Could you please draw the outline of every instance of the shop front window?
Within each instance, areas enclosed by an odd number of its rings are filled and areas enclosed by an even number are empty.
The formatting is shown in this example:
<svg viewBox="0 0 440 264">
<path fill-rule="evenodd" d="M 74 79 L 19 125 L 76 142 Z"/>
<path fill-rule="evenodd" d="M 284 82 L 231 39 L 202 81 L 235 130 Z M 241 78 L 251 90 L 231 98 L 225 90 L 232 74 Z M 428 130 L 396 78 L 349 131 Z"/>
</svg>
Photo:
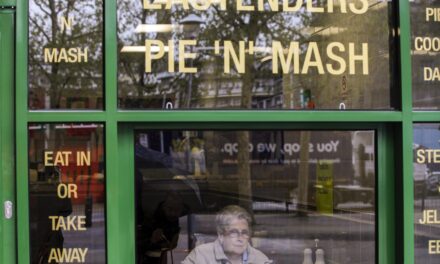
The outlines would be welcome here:
<svg viewBox="0 0 440 264">
<path fill-rule="evenodd" d="M 29 0 L 29 67 L 28 71 L 29 99 L 28 106 L 30 110 L 89 109 L 103 110 L 103 11 L 104 1 L 100 0 L 95 1 L 87 0 L 78 1 L 74 0 L 65 1 L 57 0 Z"/>
<path fill-rule="evenodd" d="M 119 107 L 125 109 L 299 109 L 307 110 L 318 109 L 394 109 L 395 105 L 393 76 L 395 71 L 394 58 L 395 43 L 393 33 L 393 5 L 391 1 L 293 1 L 232 1 L 228 0 L 210 1 L 164 1 L 154 0 L 136 1 L 118 0 L 118 85 Z"/>
<path fill-rule="evenodd" d="M 105 179 L 104 166 L 103 125 L 99 124 L 60 124 L 46 124 L 37 123 L 29 125 L 29 205 L 30 239 L 30 259 L 32 263 L 106 263 L 106 226 L 105 203 Z"/>
<path fill-rule="evenodd" d="M 415 110 L 436 110 L 440 109 L 440 91 L 438 88 L 440 81 L 440 69 L 438 66 L 440 62 L 440 37 L 439 39 L 440 30 L 438 26 L 439 17 L 438 16 L 438 11 L 440 7 L 440 1 L 436 0 L 432 1 L 423 1 L 418 0 L 410 2 L 411 8 L 411 22 L 412 70 L 413 106 Z"/>
<path fill-rule="evenodd" d="M 413 146 L 414 152 L 413 172 L 414 186 L 414 210 L 415 232 L 415 264 L 431 264 L 440 262 L 440 216 L 438 212 L 440 208 L 440 124 L 428 123 L 424 124 L 414 124 L 414 142 Z"/>
<path fill-rule="evenodd" d="M 220 261 L 236 259 L 253 263 L 311 263 L 320 258 L 327 263 L 375 263 L 376 247 L 376 171 L 375 132 L 371 130 L 356 131 L 215 131 L 149 130 L 136 130 L 135 135 L 135 163 L 136 239 L 137 263 L 211 263 L 224 263 Z"/>
</svg>

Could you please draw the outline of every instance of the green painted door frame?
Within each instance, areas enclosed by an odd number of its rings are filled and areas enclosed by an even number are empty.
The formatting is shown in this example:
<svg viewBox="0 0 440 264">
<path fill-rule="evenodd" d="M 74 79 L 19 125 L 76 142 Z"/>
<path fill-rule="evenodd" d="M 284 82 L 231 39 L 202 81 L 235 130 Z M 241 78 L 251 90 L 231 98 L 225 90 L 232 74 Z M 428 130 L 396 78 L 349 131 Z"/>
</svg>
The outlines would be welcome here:
<svg viewBox="0 0 440 264">
<path fill-rule="evenodd" d="M 15 237 L 16 208 L 15 207 L 15 156 L 14 152 L 15 146 L 14 141 L 14 78 L 15 74 L 14 63 L 14 10 L 1 9 L 0 12 L 0 121 L 0 194 L 0 198 L 2 210 L 0 221 L 0 263 L 15 263 L 16 242 Z M 5 208 L 6 204 L 11 205 L 10 211 L 12 214 L 10 218 L 7 216 Z"/>
</svg>

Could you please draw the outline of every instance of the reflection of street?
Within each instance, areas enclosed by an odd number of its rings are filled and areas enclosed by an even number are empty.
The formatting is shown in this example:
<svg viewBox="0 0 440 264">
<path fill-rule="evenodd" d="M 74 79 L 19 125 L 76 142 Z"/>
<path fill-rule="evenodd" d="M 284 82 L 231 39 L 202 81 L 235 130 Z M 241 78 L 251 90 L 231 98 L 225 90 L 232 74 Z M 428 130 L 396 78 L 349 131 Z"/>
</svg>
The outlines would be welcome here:
<svg viewBox="0 0 440 264">
<path fill-rule="evenodd" d="M 106 257 L 106 250 L 105 213 L 105 205 L 101 203 L 93 203 L 92 222 L 92 227 L 87 227 L 87 231 L 63 231 L 64 239 L 64 248 L 88 248 L 86 259 L 86 263 L 105 263 Z M 74 205 L 72 215 L 83 216 L 85 215 L 85 205 Z"/>
<path fill-rule="evenodd" d="M 438 240 L 440 237 L 440 224 L 427 224 L 423 225 L 419 223 L 419 219 L 423 219 L 423 210 L 440 209 L 440 196 L 427 196 L 424 200 L 420 199 L 417 199 L 414 201 L 415 205 L 414 210 L 415 232 L 415 255 L 417 258 L 417 263 L 439 263 L 440 259 L 439 254 L 429 254 L 429 240 Z"/>
<path fill-rule="evenodd" d="M 322 215 L 312 211 L 305 216 L 299 216 L 294 213 L 284 213 L 285 205 L 267 202 L 254 202 L 253 206 L 255 211 L 255 219 L 256 223 L 253 227 L 252 245 L 272 259 L 278 264 L 303 263 L 303 252 L 306 247 L 315 250 L 315 239 L 319 239 L 318 248 L 324 248 L 326 263 L 344 263 L 359 264 L 374 263 L 375 247 L 375 215 L 371 213 L 357 212 L 342 212 L 331 215 Z M 207 243 L 216 239 L 214 214 L 196 214 L 192 217 L 193 235 L 199 243 Z M 181 217 L 182 231 L 177 248 L 173 251 L 174 263 L 179 263 L 188 253 L 187 242 L 188 236 L 187 217 Z"/>
</svg>

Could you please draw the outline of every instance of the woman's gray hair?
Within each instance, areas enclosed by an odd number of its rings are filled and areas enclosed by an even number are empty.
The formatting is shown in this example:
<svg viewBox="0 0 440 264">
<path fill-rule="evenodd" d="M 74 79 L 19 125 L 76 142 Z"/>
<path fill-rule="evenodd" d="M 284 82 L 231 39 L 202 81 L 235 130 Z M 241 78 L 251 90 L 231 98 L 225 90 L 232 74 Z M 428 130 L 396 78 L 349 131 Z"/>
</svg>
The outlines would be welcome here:
<svg viewBox="0 0 440 264">
<path fill-rule="evenodd" d="M 217 233 L 220 234 L 224 234 L 227 230 L 227 228 L 234 219 L 242 219 L 247 221 L 249 228 L 251 227 L 252 219 L 249 213 L 243 208 L 239 206 L 235 205 L 230 205 L 225 207 L 217 213 L 215 222 L 216 220 Z"/>
</svg>

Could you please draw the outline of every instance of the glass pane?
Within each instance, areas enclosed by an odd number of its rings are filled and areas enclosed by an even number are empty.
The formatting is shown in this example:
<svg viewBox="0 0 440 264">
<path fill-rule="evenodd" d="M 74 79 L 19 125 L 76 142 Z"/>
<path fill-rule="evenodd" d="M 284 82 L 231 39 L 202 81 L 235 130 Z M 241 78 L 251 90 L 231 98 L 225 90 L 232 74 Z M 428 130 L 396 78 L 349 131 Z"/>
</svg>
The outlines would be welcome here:
<svg viewBox="0 0 440 264">
<path fill-rule="evenodd" d="M 105 175 L 104 170 L 104 144 L 103 125 L 97 124 L 29 124 L 29 207 L 31 263 L 106 263 Z"/>
<path fill-rule="evenodd" d="M 414 170 L 413 174 L 414 182 L 414 205 L 415 237 L 415 264 L 430 264 L 439 263 L 440 259 L 440 215 L 437 214 L 440 209 L 440 124 L 415 124 L 414 133 L 414 142 L 413 146 L 414 150 Z"/>
<path fill-rule="evenodd" d="M 392 1 L 292 1 L 233 1 L 229 0 L 191 1 L 172 1 L 152 0 L 140 1 L 118 0 L 118 48 L 119 54 L 118 69 L 119 107 L 126 109 L 216 108 L 249 109 L 390 109 L 395 107 L 392 95 L 394 64 L 390 58 L 396 57 L 392 29 Z"/>
<path fill-rule="evenodd" d="M 29 0 L 29 109 L 33 110 L 52 109 L 103 109 L 103 0 L 62 1 L 58 0 Z"/>
<path fill-rule="evenodd" d="M 219 260 L 248 259 L 249 263 L 267 263 L 269 259 L 277 263 L 314 263 L 301 262 L 305 259 L 323 258 L 326 263 L 375 263 L 376 245 L 376 221 L 375 188 L 376 184 L 374 131 L 183 131 L 179 130 L 151 131 L 138 130 L 135 134 L 136 230 L 137 263 L 193 263 L 220 263 Z"/>
<path fill-rule="evenodd" d="M 424 0 L 416 0 L 410 1 L 411 9 L 411 29 L 412 51 L 412 72 L 413 104 L 414 109 L 418 110 L 431 109 L 431 110 L 440 109 L 440 90 L 437 88 L 440 83 L 440 70 L 438 66 L 440 63 L 440 37 L 439 39 L 440 30 L 438 23 L 440 20 L 440 0 L 434 0 L 426 1 Z"/>
</svg>

